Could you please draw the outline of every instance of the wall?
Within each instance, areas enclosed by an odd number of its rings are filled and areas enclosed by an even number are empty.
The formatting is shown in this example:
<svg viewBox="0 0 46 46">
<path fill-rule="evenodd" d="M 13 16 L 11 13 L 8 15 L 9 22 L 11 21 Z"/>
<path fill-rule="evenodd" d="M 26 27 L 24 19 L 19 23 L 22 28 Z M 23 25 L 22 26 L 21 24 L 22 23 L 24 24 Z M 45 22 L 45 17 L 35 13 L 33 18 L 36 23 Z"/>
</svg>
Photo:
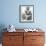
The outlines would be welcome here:
<svg viewBox="0 0 46 46">
<path fill-rule="evenodd" d="M 36 28 L 37 27 L 42 28 L 46 33 L 46 7 L 45 3 L 46 5 L 46 0 L 0 0 L 0 32 L 3 26 L 3 28 L 10 24 L 12 24 L 16 27 L 14 28 Z M 19 5 L 34 5 L 34 23 L 20 23 L 19 20 Z"/>
<path fill-rule="evenodd" d="M 30 1 L 26 0 L 1 0 L 1 9 L 0 22 L 0 26 L 2 24 L 6 26 L 10 24 L 12 24 L 17 28 L 23 28 L 36 27 L 40 27 L 38 26 L 46 28 L 46 21 L 45 23 L 46 17 L 46 4 L 45 6 L 46 2 L 46 1 L 41 0 L 43 1 L 39 0 L 28 0 Z M 20 23 L 19 20 L 19 5 L 34 5 L 34 23 Z"/>
</svg>

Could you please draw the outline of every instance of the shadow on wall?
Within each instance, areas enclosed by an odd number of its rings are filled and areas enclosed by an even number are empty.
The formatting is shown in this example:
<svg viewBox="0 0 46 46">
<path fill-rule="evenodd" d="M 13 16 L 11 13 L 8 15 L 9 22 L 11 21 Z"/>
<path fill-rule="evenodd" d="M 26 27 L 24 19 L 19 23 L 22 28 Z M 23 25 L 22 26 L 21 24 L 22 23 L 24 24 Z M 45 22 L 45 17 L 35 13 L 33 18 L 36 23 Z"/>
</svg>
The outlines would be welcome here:
<svg viewBox="0 0 46 46">
<path fill-rule="evenodd" d="M 1 34 L 7 30 L 4 30 L 4 28 L 6 28 L 4 24 L 0 24 L 0 43 L 2 43 L 2 38 L 3 34 Z"/>
</svg>

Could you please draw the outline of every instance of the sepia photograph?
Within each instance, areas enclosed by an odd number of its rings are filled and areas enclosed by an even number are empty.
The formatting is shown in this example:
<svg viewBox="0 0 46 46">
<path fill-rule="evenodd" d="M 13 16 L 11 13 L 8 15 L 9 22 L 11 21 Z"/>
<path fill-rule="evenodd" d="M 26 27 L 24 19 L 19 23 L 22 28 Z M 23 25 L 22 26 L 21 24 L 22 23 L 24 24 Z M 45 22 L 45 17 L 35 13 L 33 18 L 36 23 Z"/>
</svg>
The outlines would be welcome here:
<svg viewBox="0 0 46 46">
<path fill-rule="evenodd" d="M 19 6 L 19 10 L 20 18 L 19 16 L 20 22 L 34 22 L 34 5 L 21 5 Z"/>
</svg>

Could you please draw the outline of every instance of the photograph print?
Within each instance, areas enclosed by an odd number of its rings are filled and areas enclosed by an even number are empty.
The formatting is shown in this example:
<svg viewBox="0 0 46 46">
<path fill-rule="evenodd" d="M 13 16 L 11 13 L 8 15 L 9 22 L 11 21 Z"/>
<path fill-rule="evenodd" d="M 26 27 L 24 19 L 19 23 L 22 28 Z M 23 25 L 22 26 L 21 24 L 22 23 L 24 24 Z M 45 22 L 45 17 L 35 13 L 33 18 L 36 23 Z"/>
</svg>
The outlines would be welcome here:
<svg viewBox="0 0 46 46">
<path fill-rule="evenodd" d="M 20 22 L 34 22 L 34 5 L 20 5 L 19 8 L 19 15 L 20 17 L 19 16 Z"/>
</svg>

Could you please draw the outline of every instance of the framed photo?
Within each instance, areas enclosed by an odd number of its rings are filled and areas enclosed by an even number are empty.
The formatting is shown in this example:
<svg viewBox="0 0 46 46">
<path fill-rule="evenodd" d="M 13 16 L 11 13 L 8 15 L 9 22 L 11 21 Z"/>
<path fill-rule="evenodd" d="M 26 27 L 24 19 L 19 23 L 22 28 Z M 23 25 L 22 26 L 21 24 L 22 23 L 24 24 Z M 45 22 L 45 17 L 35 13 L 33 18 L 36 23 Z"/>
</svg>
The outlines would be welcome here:
<svg viewBox="0 0 46 46">
<path fill-rule="evenodd" d="M 21 22 L 25 22 L 23 23 L 28 22 L 34 22 L 34 5 L 20 5 L 19 8 L 19 21 Z"/>
</svg>

